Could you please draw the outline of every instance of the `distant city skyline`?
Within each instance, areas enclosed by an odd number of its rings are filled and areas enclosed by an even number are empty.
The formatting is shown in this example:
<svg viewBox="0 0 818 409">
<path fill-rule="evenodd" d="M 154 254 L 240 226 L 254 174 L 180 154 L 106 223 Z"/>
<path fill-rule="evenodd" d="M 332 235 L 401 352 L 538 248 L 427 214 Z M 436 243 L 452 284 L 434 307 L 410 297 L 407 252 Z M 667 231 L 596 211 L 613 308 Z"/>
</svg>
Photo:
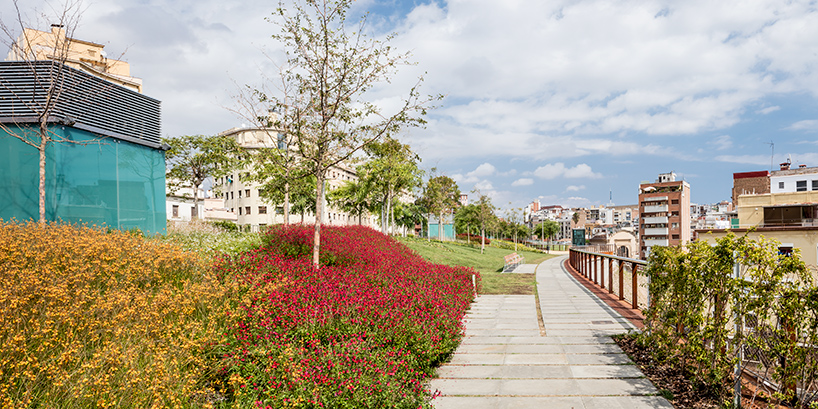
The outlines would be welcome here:
<svg viewBox="0 0 818 409">
<path fill-rule="evenodd" d="M 370 11 L 368 29 L 374 37 L 397 33 L 393 45 L 400 51 L 409 51 L 417 65 L 402 67 L 391 85 L 372 90 L 372 99 L 387 109 L 403 96 L 419 75 L 426 72 L 422 92 L 447 96 L 429 114 L 427 128 L 407 130 L 401 137 L 421 155 L 424 167 L 455 178 L 464 193 L 479 189 L 501 207 L 523 207 L 538 197 L 543 205 L 585 206 L 615 204 L 635 204 L 640 181 L 654 181 L 658 174 L 672 171 L 691 185 L 691 202 L 703 204 L 731 199 L 732 173 L 774 169 L 790 155 L 794 164 L 818 165 L 818 10 L 808 1 L 711 2 L 631 1 L 395 1 L 367 0 L 354 3 L 352 17 Z M 263 75 L 274 76 L 281 52 L 270 37 L 278 28 L 265 20 L 277 4 L 265 2 L 100 0 L 86 3 L 76 38 L 105 44 L 109 56 L 130 62 L 132 75 L 144 79 L 144 94 L 162 101 L 162 136 L 217 133 L 247 123 L 232 112 L 239 86 L 259 84 Z M 14 17 L 10 4 L 2 4 L 0 16 L 8 25 Z M 23 6 L 43 8 L 44 1 L 33 0 Z M 33 9 L 25 8 L 26 20 L 33 20 Z M 44 29 L 52 22 L 45 20 L 34 28 Z"/>
</svg>

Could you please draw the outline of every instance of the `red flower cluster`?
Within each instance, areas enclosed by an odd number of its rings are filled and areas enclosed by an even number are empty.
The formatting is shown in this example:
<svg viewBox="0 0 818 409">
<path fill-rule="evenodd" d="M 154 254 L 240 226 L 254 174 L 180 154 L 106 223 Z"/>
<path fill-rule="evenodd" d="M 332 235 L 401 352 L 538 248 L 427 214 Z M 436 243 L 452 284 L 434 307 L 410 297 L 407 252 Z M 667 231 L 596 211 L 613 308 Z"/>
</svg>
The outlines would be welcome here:
<svg viewBox="0 0 818 409">
<path fill-rule="evenodd" d="M 302 406 L 307 407 L 403 407 L 415 409 L 428 403 L 429 395 L 423 382 L 456 348 L 462 336 L 462 318 L 473 298 L 472 273 L 479 279 L 479 273 L 470 269 L 431 264 L 387 236 L 361 226 L 322 228 L 321 268 L 311 266 L 312 226 L 275 227 L 268 232 L 263 247 L 218 263 L 223 272 L 240 280 L 248 290 L 237 325 L 223 352 L 223 375 L 230 380 L 235 400 L 262 407 Z"/>
<path fill-rule="evenodd" d="M 479 244 L 481 241 L 482 237 L 479 235 L 474 234 L 460 233 L 461 234 L 457 234 L 456 238 L 462 240 L 469 240 Z M 489 238 L 485 238 L 485 245 L 489 245 L 491 241 Z"/>
</svg>

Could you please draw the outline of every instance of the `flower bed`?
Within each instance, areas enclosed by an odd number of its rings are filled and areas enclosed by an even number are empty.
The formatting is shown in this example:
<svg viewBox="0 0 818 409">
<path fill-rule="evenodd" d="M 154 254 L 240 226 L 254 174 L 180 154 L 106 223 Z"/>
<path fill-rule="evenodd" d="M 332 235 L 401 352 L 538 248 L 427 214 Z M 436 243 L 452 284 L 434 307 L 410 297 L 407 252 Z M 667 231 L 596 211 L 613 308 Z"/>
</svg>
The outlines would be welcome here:
<svg viewBox="0 0 818 409">
<path fill-rule="evenodd" d="M 476 243 L 480 244 L 483 239 L 480 235 L 463 233 L 457 234 L 457 239 L 465 241 L 472 241 Z M 488 245 L 492 242 L 489 238 L 485 238 L 485 244 Z"/>
<path fill-rule="evenodd" d="M 205 393 L 200 382 L 211 362 L 203 352 L 219 339 L 224 325 L 220 308 L 228 294 L 228 288 L 211 275 L 198 255 L 183 251 L 174 245 L 144 238 L 137 234 L 61 224 L 0 222 L 0 343 L 0 407 L 85 408 L 103 408 L 196 407 Z"/>
<path fill-rule="evenodd" d="M 310 264 L 312 226 L 291 226 L 271 229 L 265 236 L 263 248 L 220 260 L 219 269 L 224 275 L 236 277 L 248 290 L 238 308 L 237 326 L 228 335 L 228 343 L 224 346 L 221 376 L 225 379 L 224 392 L 238 405 L 325 407 L 405 407 L 414 409 L 427 404 L 429 395 L 424 386 L 425 379 L 433 374 L 434 368 L 449 357 L 459 343 L 462 333 L 461 320 L 473 298 L 472 275 L 479 277 L 477 271 L 428 263 L 389 237 L 360 226 L 322 229 L 321 267 L 316 269 Z"/>
</svg>

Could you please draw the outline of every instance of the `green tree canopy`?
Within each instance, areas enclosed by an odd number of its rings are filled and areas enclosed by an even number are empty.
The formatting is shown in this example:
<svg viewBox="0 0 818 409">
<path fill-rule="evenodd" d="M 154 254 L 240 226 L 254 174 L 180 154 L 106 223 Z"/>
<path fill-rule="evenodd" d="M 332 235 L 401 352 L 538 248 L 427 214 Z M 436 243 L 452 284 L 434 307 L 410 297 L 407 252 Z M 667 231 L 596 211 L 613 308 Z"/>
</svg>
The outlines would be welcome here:
<svg viewBox="0 0 818 409">
<path fill-rule="evenodd" d="M 370 143 L 365 149 L 370 159 L 358 167 L 358 173 L 362 184 L 366 185 L 368 191 L 372 196 L 372 202 L 379 204 L 381 224 L 381 231 L 386 234 L 391 231 L 389 222 L 395 198 L 420 185 L 422 173 L 418 166 L 420 159 L 418 155 L 413 152 L 410 146 L 388 136 L 383 141 Z"/>
<path fill-rule="evenodd" d="M 533 229 L 532 233 L 538 237 L 541 240 L 554 237 L 558 233 L 560 229 L 559 223 L 552 220 L 546 220 L 541 223 L 537 224 Z"/>
<path fill-rule="evenodd" d="M 166 173 L 167 183 L 172 193 L 183 187 L 193 187 L 194 206 L 198 207 L 198 189 L 208 177 L 220 175 L 230 171 L 235 165 L 241 156 L 241 150 L 235 140 L 228 136 L 185 135 L 180 137 L 170 138 L 163 138 L 162 142 L 169 146 L 165 155 L 167 168 Z"/>
<path fill-rule="evenodd" d="M 438 230 L 440 240 L 443 240 L 443 230 L 442 225 L 443 215 L 452 212 L 459 204 L 460 191 L 455 181 L 446 175 L 441 175 L 430 178 L 427 182 L 423 197 L 423 203 L 428 212 L 437 216 L 440 228 Z"/>
</svg>

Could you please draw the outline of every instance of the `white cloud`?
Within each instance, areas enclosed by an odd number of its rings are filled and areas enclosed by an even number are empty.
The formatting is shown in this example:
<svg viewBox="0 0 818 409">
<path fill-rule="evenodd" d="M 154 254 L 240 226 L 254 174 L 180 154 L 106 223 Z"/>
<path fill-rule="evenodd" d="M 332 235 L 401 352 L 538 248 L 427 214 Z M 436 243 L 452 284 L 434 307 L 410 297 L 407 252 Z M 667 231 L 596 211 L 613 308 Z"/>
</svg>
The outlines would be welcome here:
<svg viewBox="0 0 818 409">
<path fill-rule="evenodd" d="M 718 161 L 732 163 L 749 164 L 763 166 L 765 165 L 770 166 L 770 156 L 758 155 L 721 155 L 714 158 Z"/>
<path fill-rule="evenodd" d="M 566 192 L 575 192 L 583 190 L 586 188 L 584 185 L 574 186 L 576 185 L 571 185 L 566 188 Z"/>
<path fill-rule="evenodd" d="M 772 106 L 757 110 L 756 113 L 760 114 L 765 115 L 769 114 L 773 112 L 779 111 L 782 108 L 779 106 Z"/>
<path fill-rule="evenodd" d="M 487 177 L 492 175 L 496 173 L 496 168 L 491 164 L 486 162 L 480 165 L 474 170 L 465 174 L 465 175 L 460 174 L 456 174 L 451 177 L 457 182 L 467 184 L 477 183 Z"/>
<path fill-rule="evenodd" d="M 715 150 L 724 150 L 732 148 L 733 146 L 732 138 L 728 135 L 721 135 L 708 142 L 708 145 L 712 146 Z"/>
<path fill-rule="evenodd" d="M 790 130 L 794 130 L 799 131 L 797 130 L 812 131 L 818 131 L 818 120 L 803 120 L 795 123 L 786 128 L 786 129 Z"/>
<path fill-rule="evenodd" d="M 522 178 L 517 180 L 516 180 L 510 185 L 515 186 L 528 186 L 533 184 L 534 183 L 533 179 L 529 178 Z"/>
<path fill-rule="evenodd" d="M 481 181 L 476 183 L 475 182 L 474 188 L 483 191 L 487 191 L 494 190 L 494 188 L 491 182 L 487 181 Z"/>
<path fill-rule="evenodd" d="M 596 173 L 594 173 L 589 165 L 585 164 L 579 164 L 572 168 L 567 168 L 561 161 L 553 164 L 548 164 L 537 168 L 533 173 L 538 177 L 544 179 L 567 178 L 599 178 L 603 175 Z"/>
<path fill-rule="evenodd" d="M 496 171 L 496 168 L 492 164 L 488 163 L 483 163 L 477 167 L 474 171 L 468 173 L 467 175 L 471 177 L 476 177 L 481 178 L 493 175 Z"/>
</svg>

